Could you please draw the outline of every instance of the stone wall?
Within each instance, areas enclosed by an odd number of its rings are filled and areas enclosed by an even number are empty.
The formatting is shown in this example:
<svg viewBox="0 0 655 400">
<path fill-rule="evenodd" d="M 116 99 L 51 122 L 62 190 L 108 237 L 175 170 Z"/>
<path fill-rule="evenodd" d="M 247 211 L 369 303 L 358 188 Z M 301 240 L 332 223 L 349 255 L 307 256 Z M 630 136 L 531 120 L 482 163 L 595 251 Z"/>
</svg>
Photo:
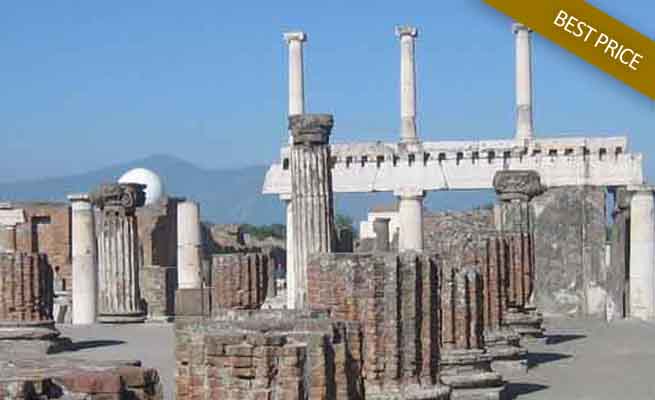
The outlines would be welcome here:
<svg viewBox="0 0 655 400">
<path fill-rule="evenodd" d="M 534 214 L 535 261 L 536 285 L 535 290 L 537 307 L 545 314 L 576 316 L 593 316 L 605 318 L 606 311 L 607 279 L 607 267 L 605 263 L 606 225 L 606 194 L 604 188 L 585 186 L 578 187 L 553 188 L 534 198 L 531 203 Z"/>
<path fill-rule="evenodd" d="M 175 291 L 177 287 L 177 204 L 184 199 L 167 197 L 157 203 L 136 209 L 137 229 L 142 267 L 139 271 L 139 283 L 141 296 L 143 300 L 149 321 L 165 321 L 171 319 L 174 314 L 175 296 Z"/>
<path fill-rule="evenodd" d="M 49 262 L 54 270 L 57 269 L 65 290 L 70 290 L 72 286 L 71 245 L 71 220 L 70 208 L 68 203 L 12 203 L 12 207 L 24 209 L 26 222 L 18 225 L 16 230 L 17 250 L 24 253 L 38 253 L 47 254 Z"/>
<path fill-rule="evenodd" d="M 32 399 L 75 399 L 104 400 L 108 399 L 117 400 L 163 400 L 163 393 L 157 371 L 152 369 L 141 367 L 139 362 L 103 362 L 83 360 L 55 359 L 20 359 L 9 361 L 0 361 L 0 398 L 7 400 Z"/>
<path fill-rule="evenodd" d="M 276 264 L 275 259 L 268 254 L 262 253 L 237 253 L 235 254 L 222 254 L 214 255 L 212 259 L 211 279 L 212 285 L 212 310 L 216 312 L 222 309 L 259 309 L 268 297 L 274 297 L 276 288 L 274 276 Z"/>
</svg>

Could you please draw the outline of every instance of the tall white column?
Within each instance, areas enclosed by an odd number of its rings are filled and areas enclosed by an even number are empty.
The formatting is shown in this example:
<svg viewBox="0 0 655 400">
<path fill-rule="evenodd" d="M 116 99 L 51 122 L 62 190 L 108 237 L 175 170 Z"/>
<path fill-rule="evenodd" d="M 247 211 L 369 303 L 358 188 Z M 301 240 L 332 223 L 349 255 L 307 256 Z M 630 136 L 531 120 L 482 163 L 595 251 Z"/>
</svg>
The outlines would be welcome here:
<svg viewBox="0 0 655 400">
<path fill-rule="evenodd" d="M 395 193 L 399 198 L 399 223 L 400 227 L 399 238 L 399 251 L 411 250 L 422 251 L 424 246 L 423 239 L 423 205 L 424 191 L 413 189 L 396 191 Z"/>
<path fill-rule="evenodd" d="M 289 116 L 301 114 L 305 113 L 304 82 L 303 44 L 307 39 L 307 35 L 303 32 L 288 32 L 284 34 L 284 38 L 288 45 L 289 57 L 289 95 L 288 114 Z M 295 308 L 297 285 L 298 268 L 295 262 L 294 252 L 295 248 L 293 222 L 293 207 L 291 199 L 291 193 L 282 199 L 286 205 L 286 273 L 287 295 L 287 308 L 291 309 Z M 289 129 L 289 145 L 293 146 L 292 132 Z M 290 159 L 292 152 L 289 152 Z"/>
<path fill-rule="evenodd" d="M 418 35 L 418 31 L 415 27 L 404 26 L 400 27 L 396 27 L 396 34 L 400 40 L 401 59 L 400 78 L 401 112 L 401 142 L 414 142 L 418 141 L 416 122 L 416 97 L 415 66 L 414 56 L 415 52 L 415 39 Z"/>
<path fill-rule="evenodd" d="M 177 211 L 177 251 L 178 287 L 182 289 L 200 289 L 202 284 L 201 271 L 201 237 L 199 203 L 190 201 L 186 201 L 178 204 Z"/>
<path fill-rule="evenodd" d="M 75 194 L 68 196 L 72 210 L 71 222 L 72 272 L 72 323 L 77 325 L 84 324 L 92 324 L 96 322 L 97 310 L 98 271 L 94 217 L 91 203 L 87 194 Z"/>
<path fill-rule="evenodd" d="M 307 36 L 304 32 L 289 32 L 284 34 L 284 38 L 288 45 L 289 53 L 289 115 L 304 114 L 304 86 L 303 63 L 303 44 L 306 40 Z"/>
<path fill-rule="evenodd" d="M 531 34 L 532 30 L 521 24 L 517 23 L 513 25 L 513 31 L 515 35 L 516 47 L 516 87 L 517 117 L 516 139 L 530 139 L 534 136 L 532 101 L 532 66 L 531 43 Z"/>
<path fill-rule="evenodd" d="M 630 215 L 630 274 L 629 278 L 630 290 L 630 312 L 632 317 L 643 319 L 655 319 L 655 253 L 654 249 L 655 241 L 655 203 L 653 195 L 655 187 L 644 185 L 642 186 L 632 186 L 628 188 L 632 193 Z"/>
</svg>

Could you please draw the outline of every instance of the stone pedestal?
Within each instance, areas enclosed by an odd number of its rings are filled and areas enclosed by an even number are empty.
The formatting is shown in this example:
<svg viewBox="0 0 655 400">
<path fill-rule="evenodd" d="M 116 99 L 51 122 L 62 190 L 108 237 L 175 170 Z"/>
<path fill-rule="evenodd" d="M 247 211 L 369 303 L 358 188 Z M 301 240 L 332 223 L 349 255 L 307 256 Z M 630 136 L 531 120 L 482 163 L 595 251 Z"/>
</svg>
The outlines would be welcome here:
<svg viewBox="0 0 655 400">
<path fill-rule="evenodd" d="M 321 114 L 290 115 L 289 121 L 294 140 L 291 152 L 292 202 L 293 211 L 294 261 L 296 291 L 290 295 L 294 297 L 294 308 L 304 308 L 307 303 L 307 257 L 314 253 L 333 253 L 335 241 L 332 188 L 330 162 L 329 136 L 333 125 L 332 115 Z"/>
<path fill-rule="evenodd" d="M 400 227 L 399 242 L 399 251 L 405 251 L 409 250 L 422 251 L 424 246 L 423 237 L 423 204 L 424 192 L 420 190 L 410 189 L 404 189 L 394 193 L 399 197 L 399 223 Z"/>
<path fill-rule="evenodd" d="M 531 33 L 533 31 L 526 26 L 518 23 L 513 25 L 512 29 L 515 35 L 516 45 L 516 87 L 517 117 L 516 140 L 531 139 L 534 134 L 532 110 L 532 78 Z"/>
<path fill-rule="evenodd" d="M 630 316 L 641 319 L 648 320 L 655 318 L 655 213 L 655 204 L 653 194 L 655 186 L 641 185 L 639 186 L 629 186 L 628 189 L 632 194 L 630 205 L 630 266 L 629 287 Z"/>
<path fill-rule="evenodd" d="M 136 207 L 142 206 L 145 200 L 144 185 L 132 184 L 109 184 L 103 185 L 90 196 L 92 203 L 100 210 L 97 227 L 99 276 L 99 293 L 98 298 L 99 314 L 98 321 L 105 323 L 119 323 L 142 322 L 146 319 L 140 295 L 139 278 L 140 259 L 139 254 L 135 211 Z"/>
<path fill-rule="evenodd" d="M 375 235 L 375 239 L 374 250 L 380 252 L 386 252 L 390 251 L 390 245 L 389 228 L 390 218 L 376 218 L 373 222 L 373 228 Z"/>
<path fill-rule="evenodd" d="M 98 282 L 98 271 L 94 217 L 92 207 L 88 195 L 84 194 L 78 194 L 67 197 L 71 201 L 72 215 L 71 221 L 72 239 L 72 273 L 73 277 L 72 294 L 73 309 L 72 324 L 91 324 L 96 322 L 97 314 Z"/>
<path fill-rule="evenodd" d="M 177 262 L 178 272 L 178 287 L 181 289 L 197 289 L 202 286 L 201 269 L 201 246 L 202 242 L 200 228 L 199 207 L 198 203 L 187 201 L 178 204 L 177 214 L 178 252 Z"/>
</svg>

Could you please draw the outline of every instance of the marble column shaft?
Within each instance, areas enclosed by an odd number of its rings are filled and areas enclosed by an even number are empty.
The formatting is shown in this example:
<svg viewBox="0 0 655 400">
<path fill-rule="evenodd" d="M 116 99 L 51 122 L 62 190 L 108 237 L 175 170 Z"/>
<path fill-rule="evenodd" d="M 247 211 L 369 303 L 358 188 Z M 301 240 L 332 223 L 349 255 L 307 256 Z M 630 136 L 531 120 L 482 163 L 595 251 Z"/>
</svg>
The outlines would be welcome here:
<svg viewBox="0 0 655 400">
<path fill-rule="evenodd" d="M 88 195 L 84 194 L 69 195 L 68 198 L 71 202 L 72 213 L 71 217 L 72 247 L 72 323 L 77 325 L 82 324 L 92 324 L 96 322 L 97 314 L 98 284 L 98 274 L 94 214 Z"/>
<path fill-rule="evenodd" d="M 630 204 L 630 264 L 629 268 L 630 274 L 629 278 L 630 290 L 630 316 L 646 320 L 655 318 L 655 234 L 655 203 L 653 195 L 655 186 L 640 186 L 627 187 L 632 193 Z"/>
<path fill-rule="evenodd" d="M 284 34 L 284 38 L 288 46 L 289 62 L 289 93 L 288 116 L 304 114 L 304 73 L 303 44 L 307 39 L 307 35 L 303 32 L 288 32 Z M 291 309 L 295 307 L 296 277 L 296 272 L 297 268 L 295 264 L 294 250 L 295 244 L 294 240 L 293 221 L 293 203 L 290 197 L 283 199 L 286 206 L 286 262 L 287 308 Z M 293 138 L 290 130 L 289 133 L 289 145 L 293 147 Z"/>
<path fill-rule="evenodd" d="M 288 117 L 294 140 L 291 159 L 292 195 L 294 247 L 295 282 L 296 286 L 294 308 L 305 308 L 307 304 L 307 259 L 310 254 L 319 253 L 330 253 L 334 251 L 335 237 L 330 159 L 329 137 L 333 123 L 333 116 L 322 114 L 305 114 Z"/>
<path fill-rule="evenodd" d="M 373 222 L 373 229 L 376 237 L 375 240 L 375 251 L 387 252 L 390 251 L 390 235 L 389 230 L 390 218 L 376 218 Z"/>
<path fill-rule="evenodd" d="M 418 30 L 413 27 L 404 26 L 396 28 L 396 35 L 400 38 L 401 61 L 400 75 L 401 115 L 401 142 L 414 142 L 418 141 L 416 122 L 416 81 L 415 77 L 416 73 L 415 64 L 415 39 L 418 35 Z"/>
<path fill-rule="evenodd" d="M 202 285 L 201 262 L 202 241 L 201 240 L 200 217 L 199 204 L 195 202 L 187 201 L 178 204 L 177 213 L 177 251 L 178 287 L 182 289 L 199 289 Z"/>
<path fill-rule="evenodd" d="M 422 251 L 424 247 L 423 234 L 423 204 L 424 192 L 419 190 L 404 190 L 395 192 L 399 199 L 399 210 L 398 208 L 400 229 L 399 240 L 399 252 L 411 250 L 418 251 Z"/>
<path fill-rule="evenodd" d="M 530 139 L 534 136 L 532 101 L 532 70 L 531 31 L 529 28 L 521 24 L 514 24 L 512 29 L 515 35 L 516 47 L 516 87 L 517 117 L 516 139 Z"/>
</svg>

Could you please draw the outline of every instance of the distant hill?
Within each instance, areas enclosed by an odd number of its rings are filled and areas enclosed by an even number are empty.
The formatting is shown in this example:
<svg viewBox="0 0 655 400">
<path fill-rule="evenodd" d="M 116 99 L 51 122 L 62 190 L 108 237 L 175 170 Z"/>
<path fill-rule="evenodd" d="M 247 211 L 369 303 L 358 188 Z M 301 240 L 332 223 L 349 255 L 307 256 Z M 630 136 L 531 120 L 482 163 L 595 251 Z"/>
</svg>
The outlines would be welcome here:
<svg viewBox="0 0 655 400">
<path fill-rule="evenodd" d="M 114 182 L 124 173 L 130 169 L 140 167 L 151 169 L 161 176 L 168 194 L 200 201 L 202 218 L 215 223 L 245 223 L 257 224 L 286 223 L 283 205 L 276 196 L 262 195 L 261 190 L 267 166 L 257 166 L 234 169 L 224 169 L 216 170 L 200 168 L 189 162 L 168 155 L 155 155 L 148 158 L 111 166 L 86 173 L 62 177 L 20 181 L 8 183 L 0 183 L 0 201 L 66 201 L 66 195 L 70 193 L 89 191 L 101 183 Z M 493 194 L 487 191 L 473 192 L 430 193 L 425 206 L 431 210 L 444 209 L 458 210 L 475 207 L 493 201 Z M 337 212 L 351 216 L 356 221 L 364 219 L 368 210 L 375 205 L 392 203 L 396 200 L 392 195 L 388 194 L 356 194 L 338 195 L 335 200 Z"/>
</svg>

